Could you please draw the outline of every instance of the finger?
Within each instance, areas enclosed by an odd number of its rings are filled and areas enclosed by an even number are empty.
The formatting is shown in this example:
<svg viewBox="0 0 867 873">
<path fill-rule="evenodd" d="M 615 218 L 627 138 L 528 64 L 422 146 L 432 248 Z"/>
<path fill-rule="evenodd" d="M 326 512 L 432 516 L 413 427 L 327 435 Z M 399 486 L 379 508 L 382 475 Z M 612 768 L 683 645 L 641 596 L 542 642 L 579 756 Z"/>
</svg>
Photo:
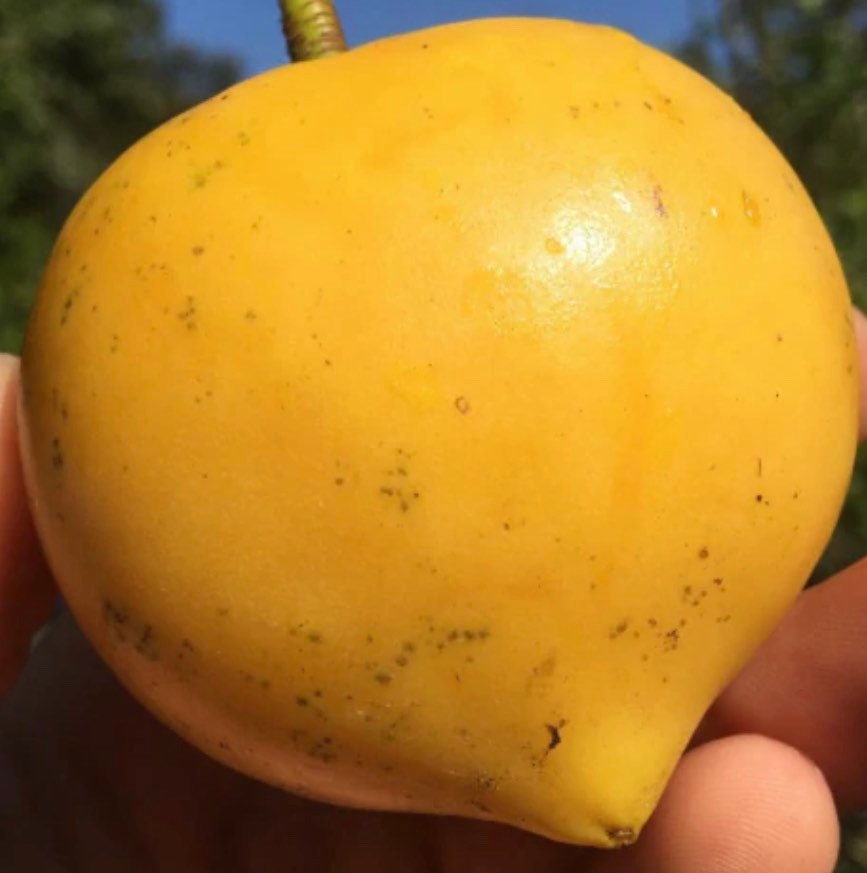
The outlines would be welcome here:
<svg viewBox="0 0 867 873">
<path fill-rule="evenodd" d="M 859 382 L 861 389 L 859 404 L 859 431 L 861 439 L 867 438 L 867 318 L 857 307 L 853 312 L 853 321 L 858 350 Z"/>
<path fill-rule="evenodd" d="M 0 694 L 4 693 L 15 679 L 26 657 L 32 635 L 47 618 L 54 600 L 54 587 L 40 550 L 28 508 L 21 470 L 17 435 L 18 359 L 8 355 L 0 355 Z"/>
<path fill-rule="evenodd" d="M 822 768 L 840 806 L 847 811 L 867 806 L 867 744 L 863 743 L 867 714 L 867 561 L 861 561 L 824 583 L 805 592 L 755 658 L 713 706 L 701 730 L 701 738 L 748 731 L 761 733 L 799 748 Z"/>
<path fill-rule="evenodd" d="M 689 752 L 677 770 L 660 805 L 637 844 L 623 851 L 598 857 L 590 873 L 692 873 L 702 870 L 718 873 L 763 873 L 780 870 L 789 873 L 831 873 L 837 859 L 839 836 L 837 819 L 830 792 L 819 770 L 795 750 L 760 736 L 736 736 L 713 742 Z"/>
</svg>

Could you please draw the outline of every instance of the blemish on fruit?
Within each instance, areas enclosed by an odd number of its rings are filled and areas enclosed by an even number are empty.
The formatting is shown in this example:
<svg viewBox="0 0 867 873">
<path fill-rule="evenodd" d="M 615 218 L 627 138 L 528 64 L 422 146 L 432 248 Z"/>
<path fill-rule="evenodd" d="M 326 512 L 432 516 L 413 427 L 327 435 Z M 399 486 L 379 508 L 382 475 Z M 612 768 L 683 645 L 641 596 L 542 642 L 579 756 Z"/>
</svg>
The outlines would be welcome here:
<svg viewBox="0 0 867 873">
<path fill-rule="evenodd" d="M 126 636 L 125 628 L 129 620 L 129 615 L 126 610 L 118 606 L 106 597 L 103 601 L 103 617 L 107 623 L 111 626 L 118 639 L 125 642 Z"/>
<path fill-rule="evenodd" d="M 388 673 L 380 671 L 375 674 L 373 678 L 378 684 L 383 685 L 388 685 L 392 680 L 392 676 Z"/>
<path fill-rule="evenodd" d="M 196 318 L 197 314 L 197 306 L 196 299 L 192 296 L 186 296 L 186 304 L 177 314 L 178 319 L 184 323 L 188 330 L 194 330 L 197 326 Z"/>
<path fill-rule="evenodd" d="M 664 633 L 663 638 L 663 651 L 668 652 L 674 651 L 678 648 L 680 640 L 680 632 L 678 628 L 672 628 Z"/>
<path fill-rule="evenodd" d="M 545 248 L 548 253 L 554 255 L 562 255 L 566 250 L 563 244 L 558 240 L 552 237 L 550 237 L 545 239 Z"/>
<path fill-rule="evenodd" d="M 706 547 L 702 547 L 698 553 L 699 560 L 706 560 L 709 556 L 709 549 Z"/>
<path fill-rule="evenodd" d="M 470 409 L 470 404 L 468 400 L 465 396 L 460 396 L 455 399 L 454 404 L 456 409 L 463 415 L 469 414 Z"/>
<path fill-rule="evenodd" d="M 635 831 L 631 828 L 613 828 L 606 831 L 607 835 L 615 847 L 622 848 L 632 845 L 636 842 L 637 837 Z"/>
<path fill-rule="evenodd" d="M 80 295 L 80 289 L 76 288 L 67 294 L 62 303 L 61 308 L 60 324 L 65 325 L 68 321 L 71 310 L 78 299 Z"/>
<path fill-rule="evenodd" d="M 566 721 L 562 719 L 556 724 L 546 724 L 545 726 L 549 734 L 549 741 L 546 750 L 546 755 L 558 747 L 562 742 L 562 737 L 561 730 L 566 725 Z"/>
<path fill-rule="evenodd" d="M 51 441 L 51 464 L 54 470 L 59 471 L 63 469 L 65 461 L 59 437 L 55 436 Z"/>
<path fill-rule="evenodd" d="M 609 639 L 616 639 L 622 636 L 627 630 L 629 626 L 628 620 L 622 620 L 608 632 Z"/>
<path fill-rule="evenodd" d="M 762 220 L 761 211 L 758 203 L 752 195 L 746 191 L 742 191 L 742 197 L 743 211 L 745 216 L 752 225 L 757 227 L 761 225 Z"/>
<path fill-rule="evenodd" d="M 196 245 L 191 249 L 193 256 L 200 256 L 204 254 L 205 250 L 204 246 L 200 245 Z"/>
<path fill-rule="evenodd" d="M 146 623 L 141 629 L 140 633 L 134 647 L 136 651 L 148 660 L 153 661 L 158 660 L 158 654 L 155 636 L 152 625 Z"/>
<path fill-rule="evenodd" d="M 659 216 L 664 218 L 668 216 L 668 212 L 662 196 L 662 186 L 656 185 L 653 190 L 652 194 L 654 205 L 654 209 Z"/>
</svg>

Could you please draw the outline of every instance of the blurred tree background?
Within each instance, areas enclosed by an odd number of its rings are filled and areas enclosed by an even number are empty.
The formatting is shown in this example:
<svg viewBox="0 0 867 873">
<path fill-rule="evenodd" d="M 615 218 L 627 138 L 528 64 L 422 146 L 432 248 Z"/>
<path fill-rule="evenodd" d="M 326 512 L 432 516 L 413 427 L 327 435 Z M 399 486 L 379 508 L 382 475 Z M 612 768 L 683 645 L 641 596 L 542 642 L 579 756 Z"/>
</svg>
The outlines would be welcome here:
<svg viewBox="0 0 867 873">
<path fill-rule="evenodd" d="M 160 9 L 153 0 L 65 0 L 56 3 L 33 0 L 1 0 L 0 5 L 0 321 L 0 350 L 17 351 L 40 272 L 63 220 L 89 183 L 126 147 L 162 121 L 237 81 L 241 68 L 230 58 L 204 55 L 191 47 L 168 42 Z"/>
<path fill-rule="evenodd" d="M 17 351 L 40 272 L 65 215 L 95 176 L 128 145 L 162 121 L 238 80 L 241 68 L 234 60 L 168 41 L 157 0 L 1 0 L 0 11 L 0 350 Z M 867 309 L 867 172 L 862 171 L 867 152 L 867 0 L 699 0 L 690 36 L 675 50 L 690 64 L 720 83 L 756 118 L 794 165 L 822 212 L 842 257 L 856 302 Z M 867 552 L 867 455 L 862 454 L 841 523 L 816 575 L 817 580 Z M 867 858 L 867 839 L 852 828 L 848 837 L 850 858 L 841 861 L 840 872 L 859 870 L 858 853 Z"/>
</svg>

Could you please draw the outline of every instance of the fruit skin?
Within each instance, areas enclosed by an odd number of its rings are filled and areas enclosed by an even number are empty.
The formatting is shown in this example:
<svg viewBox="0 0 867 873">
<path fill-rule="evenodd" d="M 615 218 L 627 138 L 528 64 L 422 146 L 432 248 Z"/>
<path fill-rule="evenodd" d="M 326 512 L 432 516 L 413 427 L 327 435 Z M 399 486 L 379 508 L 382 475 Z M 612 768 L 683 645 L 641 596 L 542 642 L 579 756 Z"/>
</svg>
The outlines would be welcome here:
<svg viewBox="0 0 867 873">
<path fill-rule="evenodd" d="M 806 193 L 777 151 L 728 97 L 675 61 L 614 30 L 559 21 L 503 19 L 458 24 L 383 41 L 332 59 L 276 70 L 240 85 L 165 125 L 120 157 L 69 217 L 45 274 L 23 353 L 22 447 L 35 516 L 51 565 L 82 628 L 132 692 L 179 733 L 229 765 L 291 790 L 343 803 L 494 818 L 559 839 L 603 846 L 634 840 L 704 710 L 777 622 L 806 579 L 832 530 L 846 489 L 855 447 L 857 394 L 849 299 L 836 254 Z"/>
</svg>

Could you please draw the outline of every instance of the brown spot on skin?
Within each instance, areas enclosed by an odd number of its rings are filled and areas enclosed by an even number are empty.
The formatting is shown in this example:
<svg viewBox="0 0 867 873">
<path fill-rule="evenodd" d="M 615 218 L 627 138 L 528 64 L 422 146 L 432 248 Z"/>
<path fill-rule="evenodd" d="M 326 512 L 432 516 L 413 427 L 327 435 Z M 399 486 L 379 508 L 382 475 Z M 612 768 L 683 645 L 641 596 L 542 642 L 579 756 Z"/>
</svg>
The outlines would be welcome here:
<svg viewBox="0 0 867 873">
<path fill-rule="evenodd" d="M 627 620 L 621 620 L 609 633 L 609 639 L 615 639 L 623 635 L 626 631 L 628 629 L 629 623 Z"/>
<path fill-rule="evenodd" d="M 549 677 L 555 672 L 556 666 L 556 658 L 554 655 L 550 655 L 533 668 L 533 677 L 538 678 Z"/>
<path fill-rule="evenodd" d="M 549 734 L 549 742 L 546 750 L 546 754 L 549 753 L 558 747 L 562 742 L 561 730 L 565 725 L 565 721 L 561 720 L 557 725 L 549 724 L 545 726 Z"/>
<path fill-rule="evenodd" d="M 53 468 L 58 472 L 63 469 L 65 461 L 61 446 L 59 437 L 54 437 L 51 442 L 51 463 Z"/>
<path fill-rule="evenodd" d="M 201 245 L 197 245 L 192 248 L 192 254 L 195 256 L 201 256 L 205 251 L 205 247 Z"/>
<path fill-rule="evenodd" d="M 703 547 L 698 554 L 699 559 L 706 560 L 709 556 L 709 551 L 707 547 Z"/>
<path fill-rule="evenodd" d="M 383 672 L 379 672 L 374 675 L 374 680 L 378 683 L 382 685 L 388 685 L 393 680 L 390 674 Z"/>
<path fill-rule="evenodd" d="M 460 396 L 455 399 L 454 403 L 455 407 L 459 412 L 460 414 L 464 415 L 468 414 L 470 410 L 470 406 L 469 402 L 467 398 L 463 396 Z"/>
<path fill-rule="evenodd" d="M 135 645 L 135 650 L 149 660 L 154 661 L 158 660 L 156 645 L 153 629 L 150 624 L 145 624 L 142 629 L 138 639 Z"/>
</svg>

